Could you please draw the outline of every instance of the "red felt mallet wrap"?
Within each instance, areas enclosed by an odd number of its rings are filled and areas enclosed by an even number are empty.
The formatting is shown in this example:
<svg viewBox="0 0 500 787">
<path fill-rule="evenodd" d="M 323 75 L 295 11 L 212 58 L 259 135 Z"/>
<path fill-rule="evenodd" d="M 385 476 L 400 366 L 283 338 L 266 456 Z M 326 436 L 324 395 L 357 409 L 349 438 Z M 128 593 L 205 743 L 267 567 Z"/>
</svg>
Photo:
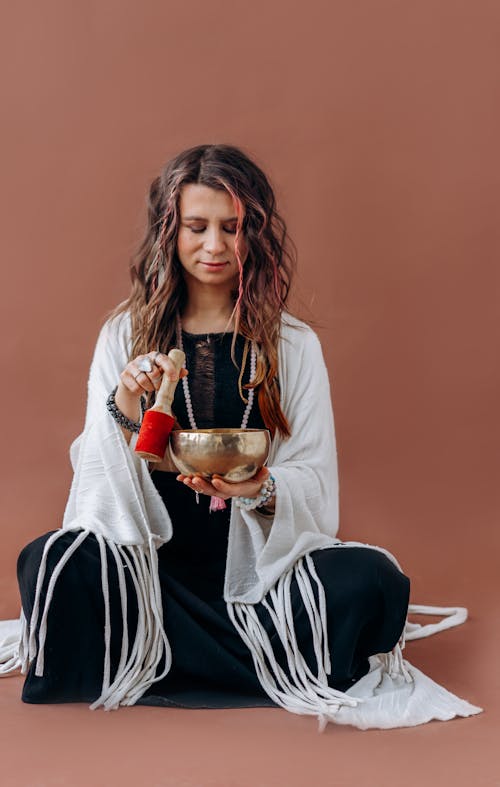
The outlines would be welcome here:
<svg viewBox="0 0 500 787">
<path fill-rule="evenodd" d="M 175 422 L 174 416 L 165 413 L 151 409 L 145 412 L 135 447 L 135 451 L 140 454 L 143 458 L 147 458 L 151 461 L 155 461 L 155 458 L 163 459 L 167 447 L 169 436 Z"/>
<path fill-rule="evenodd" d="M 152 462 L 159 462 L 163 460 L 168 443 L 169 436 L 175 422 L 171 407 L 179 377 L 175 380 L 169 380 L 164 373 L 160 387 L 156 394 L 155 405 L 145 412 L 134 450 L 142 458 Z M 174 348 L 167 355 L 174 364 L 179 376 L 185 361 L 185 355 L 181 350 Z"/>
</svg>

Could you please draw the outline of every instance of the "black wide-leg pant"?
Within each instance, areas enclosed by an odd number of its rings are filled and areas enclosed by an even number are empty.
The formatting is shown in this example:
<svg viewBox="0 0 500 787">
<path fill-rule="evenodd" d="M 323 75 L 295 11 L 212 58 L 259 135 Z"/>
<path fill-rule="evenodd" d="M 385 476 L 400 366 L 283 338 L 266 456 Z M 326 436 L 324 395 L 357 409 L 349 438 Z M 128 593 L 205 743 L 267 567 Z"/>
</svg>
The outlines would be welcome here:
<svg viewBox="0 0 500 787">
<path fill-rule="evenodd" d="M 204 580 L 202 568 L 209 556 L 201 555 L 198 568 L 191 566 L 189 575 L 179 569 L 182 544 L 177 552 L 165 544 L 158 550 L 159 568 L 165 629 L 172 649 L 172 666 L 166 677 L 149 688 L 136 704 L 167 705 L 187 707 L 232 707 L 274 705 L 262 689 L 255 672 L 251 655 L 230 620 L 222 596 L 223 573 L 219 566 L 217 587 Z M 316 550 L 311 556 L 326 593 L 329 642 L 332 664 L 331 686 L 344 691 L 368 671 L 368 656 L 391 650 L 399 639 L 405 622 L 409 597 L 409 581 L 383 553 L 363 547 Z M 22 700 L 28 703 L 92 702 L 100 695 L 103 675 L 104 651 L 104 605 L 101 582 L 101 561 L 96 536 L 89 535 L 70 558 L 57 581 L 48 617 L 44 676 L 34 676 L 35 662 L 30 665 L 23 687 Z M 18 578 L 23 610 L 28 621 L 32 613 L 38 569 L 48 532 L 25 546 L 18 558 Z M 111 677 L 118 663 L 121 645 L 121 609 L 116 566 L 110 550 L 107 546 L 111 618 Z M 301 650 L 313 670 L 315 662 L 310 625 L 297 585 L 293 579 L 291 593 L 297 636 Z M 42 591 L 42 610 L 48 582 L 54 566 L 78 534 L 68 530 L 49 550 L 46 575 Z M 284 654 L 267 611 L 262 604 L 256 604 L 256 611 L 269 634 L 279 662 L 285 668 Z M 134 637 L 137 620 L 137 605 L 130 577 L 127 570 L 128 622 L 130 639 Z M 227 535 L 227 513 L 221 511 L 220 522 Z M 210 527 L 217 529 L 217 513 L 212 516 Z"/>
</svg>

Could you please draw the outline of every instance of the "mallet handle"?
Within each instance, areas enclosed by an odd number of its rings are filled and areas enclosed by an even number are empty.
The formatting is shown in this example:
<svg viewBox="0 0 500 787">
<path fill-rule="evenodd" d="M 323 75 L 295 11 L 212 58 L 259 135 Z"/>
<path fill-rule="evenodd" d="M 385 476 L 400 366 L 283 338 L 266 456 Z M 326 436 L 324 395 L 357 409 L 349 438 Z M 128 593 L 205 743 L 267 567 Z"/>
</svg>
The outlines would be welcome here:
<svg viewBox="0 0 500 787">
<path fill-rule="evenodd" d="M 169 380 L 164 373 L 160 387 L 156 394 L 155 403 L 151 409 L 168 414 L 172 414 L 172 404 L 180 373 L 183 367 L 185 360 L 185 355 L 183 351 L 177 348 L 174 348 L 169 351 L 168 356 L 175 366 L 177 371 L 178 376 L 176 380 Z"/>
</svg>

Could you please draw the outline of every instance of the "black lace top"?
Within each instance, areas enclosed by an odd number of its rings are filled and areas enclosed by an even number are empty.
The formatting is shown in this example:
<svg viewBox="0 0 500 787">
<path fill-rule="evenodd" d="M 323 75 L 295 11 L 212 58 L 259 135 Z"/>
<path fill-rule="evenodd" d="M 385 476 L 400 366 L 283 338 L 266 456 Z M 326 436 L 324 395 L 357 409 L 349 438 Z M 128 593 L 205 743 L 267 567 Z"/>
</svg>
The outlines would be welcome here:
<svg viewBox="0 0 500 787">
<path fill-rule="evenodd" d="M 197 428 L 240 428 L 246 405 L 239 395 L 238 384 L 245 342 L 244 336 L 238 335 L 236 340 L 235 355 L 238 368 L 232 362 L 231 355 L 232 333 L 193 334 L 183 330 L 182 338 L 189 374 L 187 378 L 194 416 Z M 189 421 L 182 382 L 176 388 L 172 409 L 181 427 L 187 429 L 191 428 Z M 265 428 L 258 406 L 258 397 L 255 395 L 247 426 L 251 428 Z M 242 385 L 248 383 L 250 378 L 250 352 L 248 352 L 242 379 Z M 248 391 L 243 388 L 243 394 L 247 399 Z"/>
</svg>

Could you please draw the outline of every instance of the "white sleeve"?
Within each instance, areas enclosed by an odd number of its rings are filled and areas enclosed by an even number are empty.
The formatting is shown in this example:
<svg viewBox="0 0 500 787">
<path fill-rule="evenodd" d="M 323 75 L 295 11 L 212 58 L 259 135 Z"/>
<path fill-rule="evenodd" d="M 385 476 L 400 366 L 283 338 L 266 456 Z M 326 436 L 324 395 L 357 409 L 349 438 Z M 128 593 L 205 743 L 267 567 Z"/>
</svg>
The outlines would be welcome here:
<svg viewBox="0 0 500 787">
<path fill-rule="evenodd" d="M 147 542 L 151 531 L 162 543 L 171 537 L 171 522 L 164 504 L 151 479 L 147 463 L 133 451 L 137 436 L 134 434 L 128 446 L 121 429 L 106 408 L 107 397 L 120 380 L 120 374 L 128 360 L 129 324 L 128 314 L 124 314 L 105 323 L 100 332 L 91 364 L 88 382 L 88 397 L 84 429 L 71 446 L 70 453 L 74 475 L 63 521 L 63 528 L 87 528 L 119 543 L 134 544 Z"/>
</svg>

